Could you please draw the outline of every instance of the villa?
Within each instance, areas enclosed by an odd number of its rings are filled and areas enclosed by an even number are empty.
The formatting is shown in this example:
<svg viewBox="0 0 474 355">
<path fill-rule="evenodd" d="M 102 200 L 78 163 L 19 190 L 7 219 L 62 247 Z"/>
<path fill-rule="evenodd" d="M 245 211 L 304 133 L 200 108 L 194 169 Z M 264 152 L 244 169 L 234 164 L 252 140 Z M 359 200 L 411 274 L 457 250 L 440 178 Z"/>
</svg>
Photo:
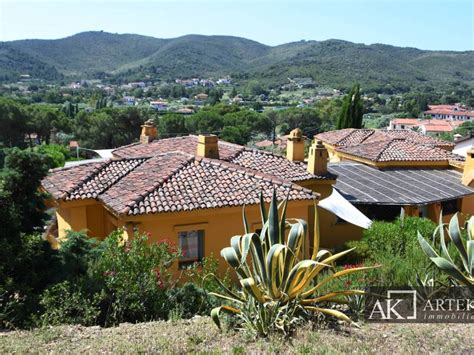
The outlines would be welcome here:
<svg viewBox="0 0 474 355">
<path fill-rule="evenodd" d="M 315 202 L 318 207 L 322 247 L 335 248 L 347 241 L 360 238 L 364 228 L 369 228 L 371 220 L 365 217 L 389 219 L 400 213 L 400 208 L 405 208 L 407 214 L 425 216 L 436 220 L 442 207 L 447 215 L 457 211 L 473 213 L 472 157 L 468 157 L 466 161 L 450 152 L 452 145 L 414 132 L 404 131 L 406 136 L 373 130 L 343 130 L 318 134 L 305 159 L 304 138 L 300 129 L 293 130 L 288 137 L 286 156 L 249 148 L 220 140 L 214 135 L 194 135 L 163 139 L 157 139 L 157 130 L 152 121 L 147 121 L 142 127 L 141 141 L 112 150 L 113 158 L 54 170 L 43 181 L 42 187 L 51 194 L 57 220 L 56 233 L 50 237 L 60 241 L 65 238 L 67 230 L 86 230 L 89 235 L 101 239 L 117 228 L 123 228 L 125 238 L 132 238 L 135 232 L 148 232 L 151 241 L 170 240 L 179 245 L 185 254 L 175 270 L 210 255 L 218 256 L 233 235 L 244 233 L 242 225 L 242 209 L 245 205 L 249 227 L 254 232 L 262 229 L 258 194 L 263 191 L 265 202 L 269 202 L 274 188 L 279 200 L 288 199 L 287 218 L 301 218 L 307 221 L 310 238 L 313 232 Z"/>
</svg>

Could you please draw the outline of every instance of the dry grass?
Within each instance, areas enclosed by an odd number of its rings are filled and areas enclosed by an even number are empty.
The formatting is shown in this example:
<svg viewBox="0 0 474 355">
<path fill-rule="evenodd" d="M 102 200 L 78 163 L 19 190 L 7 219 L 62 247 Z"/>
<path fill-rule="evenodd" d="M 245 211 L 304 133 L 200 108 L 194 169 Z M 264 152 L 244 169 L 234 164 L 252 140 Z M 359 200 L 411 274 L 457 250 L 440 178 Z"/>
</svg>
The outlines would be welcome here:
<svg viewBox="0 0 474 355">
<path fill-rule="evenodd" d="M 182 320 L 174 322 L 155 322 L 136 324 L 123 324 L 115 328 L 71 326 L 50 327 L 26 331 L 17 331 L 0 333 L 0 353 L 23 353 L 27 352 L 44 353 L 62 353 L 66 352 L 83 353 L 135 353 L 139 352 L 166 353 L 185 353 L 194 352 L 243 354 L 248 353 L 297 353 L 301 354 L 326 353 L 388 353 L 392 354 L 423 353 L 462 353 L 467 354 L 474 353 L 474 333 L 470 324 L 365 324 L 359 329 L 354 328 L 330 329 L 302 329 L 290 340 L 274 337 L 267 339 L 255 339 L 245 333 L 219 332 L 209 318 L 204 317 L 186 321 Z"/>
</svg>

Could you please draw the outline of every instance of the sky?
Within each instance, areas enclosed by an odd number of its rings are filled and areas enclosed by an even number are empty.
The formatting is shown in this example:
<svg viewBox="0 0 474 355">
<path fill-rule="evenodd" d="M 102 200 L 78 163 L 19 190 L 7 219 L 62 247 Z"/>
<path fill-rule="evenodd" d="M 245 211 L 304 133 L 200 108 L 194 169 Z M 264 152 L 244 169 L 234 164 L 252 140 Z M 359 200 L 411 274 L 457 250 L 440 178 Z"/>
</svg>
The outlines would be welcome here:
<svg viewBox="0 0 474 355">
<path fill-rule="evenodd" d="M 255 40 L 268 45 L 275 45 L 302 40 L 315 40 L 338 39 L 367 44 L 380 43 L 424 49 L 449 50 L 474 50 L 474 0 L 296 0 L 292 1 L 268 0 L 181 0 L 176 1 L 166 0 L 80 0 L 0 0 L 0 41 L 37 38 L 44 39 L 54 39 L 66 37 L 82 31 L 100 30 L 116 33 L 133 33 L 161 38 L 171 38 L 189 34 L 220 35 L 233 35 Z"/>
</svg>

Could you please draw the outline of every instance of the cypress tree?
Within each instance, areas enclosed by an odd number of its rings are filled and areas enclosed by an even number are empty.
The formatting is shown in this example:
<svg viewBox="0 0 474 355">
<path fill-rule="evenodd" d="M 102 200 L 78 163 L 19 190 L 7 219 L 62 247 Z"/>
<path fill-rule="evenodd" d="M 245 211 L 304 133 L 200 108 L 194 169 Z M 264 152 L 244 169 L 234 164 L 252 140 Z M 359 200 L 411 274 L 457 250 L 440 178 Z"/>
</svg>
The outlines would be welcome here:
<svg viewBox="0 0 474 355">
<path fill-rule="evenodd" d="M 359 84 L 355 84 L 352 88 L 349 94 L 344 98 L 343 103 L 340 114 L 336 123 L 336 129 L 351 128 L 362 128 L 363 104 L 361 100 L 360 92 L 360 88 Z"/>
</svg>

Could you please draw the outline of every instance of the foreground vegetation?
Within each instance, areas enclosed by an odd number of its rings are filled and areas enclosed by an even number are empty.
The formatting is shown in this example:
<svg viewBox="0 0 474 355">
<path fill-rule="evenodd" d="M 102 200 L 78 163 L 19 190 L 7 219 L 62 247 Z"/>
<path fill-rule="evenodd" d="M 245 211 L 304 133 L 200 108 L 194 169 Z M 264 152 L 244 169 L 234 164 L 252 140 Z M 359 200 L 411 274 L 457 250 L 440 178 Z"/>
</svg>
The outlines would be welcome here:
<svg viewBox="0 0 474 355">
<path fill-rule="evenodd" d="M 309 326 L 299 329 L 291 340 L 273 336 L 267 339 L 256 339 L 231 331 L 219 332 L 208 316 L 188 320 L 151 322 L 136 324 L 123 324 L 114 328 L 108 328 L 73 326 L 46 327 L 28 331 L 17 331 L 0 334 L 0 353 L 21 353 L 33 351 L 40 353 L 136 353 L 140 352 L 163 353 L 225 353 L 234 354 L 257 353 L 320 354 L 326 353 L 403 354 L 429 353 L 434 354 L 466 354 L 474 352 L 474 336 L 470 327 L 465 324 L 385 324 L 376 323 L 365 324 L 360 328 L 349 327 L 317 329 L 313 329 Z"/>
</svg>

